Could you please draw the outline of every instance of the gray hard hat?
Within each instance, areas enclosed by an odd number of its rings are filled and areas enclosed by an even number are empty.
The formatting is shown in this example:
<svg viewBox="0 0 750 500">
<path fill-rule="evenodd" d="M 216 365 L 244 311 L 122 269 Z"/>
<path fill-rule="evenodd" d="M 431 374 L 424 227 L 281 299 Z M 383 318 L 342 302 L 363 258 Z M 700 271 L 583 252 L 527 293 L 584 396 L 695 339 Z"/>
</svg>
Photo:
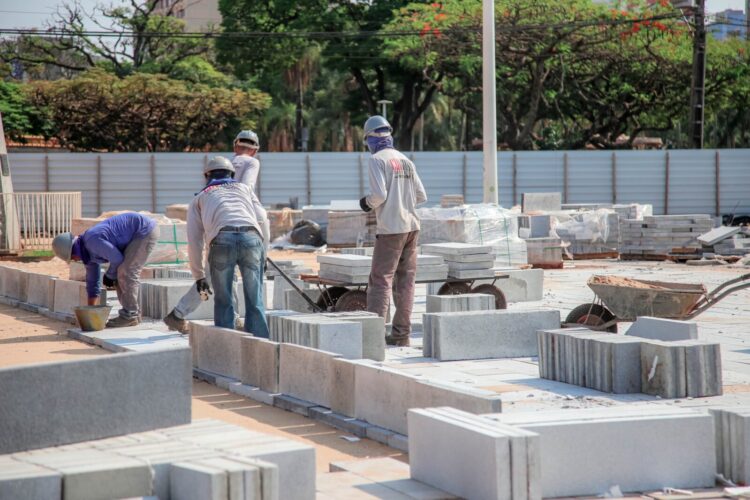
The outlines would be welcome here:
<svg viewBox="0 0 750 500">
<path fill-rule="evenodd" d="M 231 161 L 224 157 L 220 156 L 215 156 L 208 161 L 204 167 L 203 172 L 205 174 L 215 170 L 227 170 L 235 174 L 235 168 Z"/>
<path fill-rule="evenodd" d="M 259 139 L 257 134 L 251 130 L 243 130 L 239 132 L 234 141 L 234 146 L 239 142 L 246 146 L 253 147 L 257 149 L 259 148 Z"/>
<path fill-rule="evenodd" d="M 67 262 L 71 261 L 72 248 L 74 239 L 72 233 L 67 232 L 57 235 L 52 242 L 52 249 L 57 257 Z"/>
<path fill-rule="evenodd" d="M 368 118 L 364 125 L 364 137 L 366 138 L 369 136 L 384 137 L 392 134 L 393 129 L 387 120 L 383 117 L 379 115 L 375 115 Z"/>
</svg>

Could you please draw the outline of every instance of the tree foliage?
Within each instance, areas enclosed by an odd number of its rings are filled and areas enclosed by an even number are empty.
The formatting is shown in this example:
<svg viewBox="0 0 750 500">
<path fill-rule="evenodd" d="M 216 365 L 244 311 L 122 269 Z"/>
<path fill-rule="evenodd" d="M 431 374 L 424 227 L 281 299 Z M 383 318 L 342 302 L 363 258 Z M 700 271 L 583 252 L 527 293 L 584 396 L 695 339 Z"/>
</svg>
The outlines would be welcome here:
<svg viewBox="0 0 750 500">
<path fill-rule="evenodd" d="M 190 84 L 161 75 L 139 73 L 121 78 L 100 69 L 92 69 L 71 80 L 35 82 L 28 90 L 31 101 L 40 108 L 46 109 L 57 128 L 56 135 L 64 146 L 77 150 L 138 151 L 171 151 L 200 150 L 222 144 L 226 147 L 231 141 L 231 137 L 240 127 L 255 127 L 258 113 L 268 106 L 268 97 L 259 92 L 234 89 L 212 88 L 202 84 Z"/>
<path fill-rule="evenodd" d="M 4 131 L 7 136 L 15 140 L 23 141 L 25 135 L 48 135 L 50 131 L 50 124 L 39 108 L 35 107 L 24 94 L 22 87 L 16 84 L 9 82 L 0 81 L 0 114 L 2 115 Z"/>
</svg>

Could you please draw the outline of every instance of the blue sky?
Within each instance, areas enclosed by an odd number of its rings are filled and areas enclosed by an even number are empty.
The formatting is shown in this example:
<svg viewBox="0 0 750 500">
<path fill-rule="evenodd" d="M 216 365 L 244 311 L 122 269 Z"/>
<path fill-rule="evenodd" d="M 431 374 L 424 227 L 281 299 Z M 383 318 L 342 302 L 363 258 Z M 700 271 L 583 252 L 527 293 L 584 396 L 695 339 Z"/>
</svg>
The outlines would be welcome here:
<svg viewBox="0 0 750 500">
<path fill-rule="evenodd" d="M 0 0 L 0 28 L 23 28 L 42 27 L 45 22 L 62 2 L 51 0 Z M 707 10 L 711 12 L 718 12 L 728 8 L 739 9 L 744 9 L 744 0 L 706 0 Z M 89 10 L 99 2 L 95 0 L 79 0 L 80 4 Z M 95 26 L 90 26 L 91 29 L 96 29 Z"/>
</svg>

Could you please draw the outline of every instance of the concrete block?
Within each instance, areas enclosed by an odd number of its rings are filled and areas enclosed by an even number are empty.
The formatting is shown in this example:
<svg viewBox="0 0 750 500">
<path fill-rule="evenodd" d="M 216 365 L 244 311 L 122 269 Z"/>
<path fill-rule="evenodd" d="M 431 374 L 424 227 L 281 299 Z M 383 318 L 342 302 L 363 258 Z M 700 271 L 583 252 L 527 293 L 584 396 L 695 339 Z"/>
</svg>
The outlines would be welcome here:
<svg viewBox="0 0 750 500">
<path fill-rule="evenodd" d="M 28 273 L 20 269 L 5 267 L 0 286 L 3 295 L 12 299 L 22 302 L 26 302 L 27 298 L 28 280 Z"/>
<path fill-rule="evenodd" d="M 362 328 L 362 358 L 377 361 L 383 361 L 385 358 L 385 320 L 376 314 L 363 311 L 351 312 L 324 313 L 322 316 L 347 321 L 357 322 L 361 324 Z"/>
<path fill-rule="evenodd" d="M 685 360 L 687 391 L 687 397 L 705 397 L 722 395 L 723 390 L 722 377 L 721 348 L 720 344 L 697 341 L 683 341 L 685 345 Z"/>
<path fill-rule="evenodd" d="M 0 454 L 97 439 L 186 423 L 190 421 L 192 380 L 189 348 L 180 348 L 148 352 L 126 353 L 80 360 L 9 367 L 0 370 Z M 52 407 L 60 418 L 48 418 Z"/>
<path fill-rule="evenodd" d="M 279 392 L 326 407 L 331 408 L 331 393 L 337 389 L 334 384 L 334 373 L 333 360 L 340 355 L 293 344 L 280 344 L 280 365 Z"/>
<path fill-rule="evenodd" d="M 352 418 L 356 415 L 356 365 L 348 360 L 340 358 L 335 358 L 331 360 L 332 366 L 332 371 L 330 378 L 332 386 L 329 392 L 329 408 L 336 412 Z"/>
<path fill-rule="evenodd" d="M 465 294 L 463 295 L 427 295 L 426 309 L 427 313 L 442 312 L 461 312 L 485 310 L 495 310 L 495 300 L 493 296 L 486 294 Z"/>
<path fill-rule="evenodd" d="M 290 315 L 278 317 L 279 321 L 276 325 L 281 327 L 272 332 L 271 340 L 292 343 L 335 353 L 350 359 L 361 359 L 363 352 L 363 340 L 362 325 L 357 322 L 340 320 L 334 317 L 328 317 L 320 315 Z"/>
<path fill-rule="evenodd" d="M 740 232 L 741 227 L 726 227 L 722 226 L 711 230 L 697 238 L 699 242 L 706 246 L 712 246 L 720 242 L 725 239 L 729 238 Z"/>
<path fill-rule="evenodd" d="M 10 456 L 1 456 L 0 461 L 0 499 L 5 500 L 25 499 L 33 500 L 62 499 L 62 474 L 46 468 L 14 459 Z"/>
<path fill-rule="evenodd" d="M 478 279 L 494 277 L 494 273 L 493 269 L 464 270 L 449 269 L 448 276 L 458 279 Z"/>
<path fill-rule="evenodd" d="M 294 289 L 288 289 L 284 292 L 285 296 L 284 303 L 286 309 L 302 313 L 310 313 L 314 311 L 306 300 Z M 313 289 L 303 290 L 311 299 L 313 302 L 317 302 L 321 294 L 320 290 Z"/>
<path fill-rule="evenodd" d="M 684 321 L 667 319 L 652 317 L 638 317 L 629 329 L 625 333 L 625 335 L 664 341 L 695 340 L 698 338 L 698 334 L 697 323 L 693 321 Z"/>
<path fill-rule="evenodd" d="M 293 288 L 282 276 L 277 279 L 274 279 L 273 284 L 273 292 L 272 309 L 279 310 L 283 310 L 288 309 L 286 302 L 286 290 L 292 290 Z M 291 279 L 297 287 L 303 290 L 313 290 L 312 285 L 297 279 Z M 313 289 L 317 291 L 317 288 Z"/>
<path fill-rule="evenodd" d="M 190 344 L 193 349 L 193 362 L 195 367 L 225 376 L 240 380 L 242 376 L 242 340 L 251 336 L 245 332 L 213 326 L 209 324 L 193 322 L 190 331 Z"/>
<path fill-rule="evenodd" d="M 278 468 L 273 464 L 258 460 L 230 457 L 218 457 L 173 464 L 170 471 L 170 488 L 174 498 L 197 499 L 237 499 L 270 500 L 278 498 Z"/>
<path fill-rule="evenodd" d="M 69 499 L 94 500 L 106 498 L 126 498 L 152 495 L 152 475 L 148 464 L 144 461 L 96 449 L 85 449 L 83 450 L 57 451 L 53 450 L 45 453 L 24 454 L 20 459 L 58 472 L 64 476 L 62 498 Z"/>
<path fill-rule="evenodd" d="M 747 484 L 750 480 L 750 449 L 747 444 L 750 437 L 750 406 L 715 408 L 709 409 L 714 419 L 716 442 L 717 472 L 721 474 L 726 478 L 738 484 Z"/>
<path fill-rule="evenodd" d="M 429 381 L 366 361 L 352 361 L 355 365 L 355 394 L 360 395 L 355 400 L 356 417 L 369 423 L 404 435 L 407 434 L 407 413 L 409 409 L 442 406 L 450 406 L 473 413 L 485 413 L 499 410 L 502 401 L 497 394 L 479 389 L 470 389 L 462 385 L 433 381 Z M 492 407 L 495 410 L 485 410 Z"/>
<path fill-rule="evenodd" d="M 449 272 L 458 271 L 481 270 L 485 270 L 494 268 L 494 256 L 488 255 L 486 260 L 481 261 L 469 262 L 465 263 L 446 260 L 446 264 L 449 268 Z"/>
<path fill-rule="evenodd" d="M 540 212 L 553 211 L 561 211 L 562 199 L 561 193 L 557 192 L 552 192 L 550 193 L 522 193 L 522 212 L 526 213 L 540 211 Z"/>
<path fill-rule="evenodd" d="M 679 398 L 687 396 L 686 347 L 679 342 L 650 341 L 641 343 L 641 372 L 642 392 L 646 394 L 657 395 L 663 398 Z"/>
<path fill-rule="evenodd" d="M 83 305 L 86 305 L 88 300 L 85 283 L 76 281 L 56 279 L 54 289 L 54 299 L 53 312 L 62 313 L 72 315 L 74 314 L 73 308 Z M 106 301 L 106 292 L 103 288 L 100 297 L 101 301 Z"/>
<path fill-rule="evenodd" d="M 171 312 L 181 299 L 196 283 L 191 279 L 159 279 L 155 280 L 141 280 L 140 301 L 141 311 L 143 316 L 161 319 Z M 187 320 L 213 319 L 214 305 L 212 294 L 207 301 L 203 301 L 196 310 L 186 316 Z M 236 314 L 244 315 L 244 298 L 242 284 L 235 281 L 234 286 L 237 291 L 238 302 Z"/>
<path fill-rule="evenodd" d="M 170 491 L 173 498 L 189 500 L 229 500 L 229 482 L 226 472 L 219 468 L 188 462 L 179 462 L 171 465 L 170 472 Z"/>
<path fill-rule="evenodd" d="M 538 434 L 488 420 L 488 419 L 450 408 L 432 408 L 409 410 L 409 453 L 411 477 L 464 498 L 481 499 L 511 499 L 518 500 L 541 499 L 540 456 L 540 443 Z"/>
<path fill-rule="evenodd" d="M 592 409 L 569 409 L 557 411 L 508 413 L 488 416 L 494 420 L 540 434 L 543 451 L 541 455 L 542 494 L 543 498 L 598 495 L 617 484 L 623 492 L 636 492 L 660 490 L 667 485 L 679 484 L 688 489 L 714 486 L 716 465 L 714 429 L 712 418 L 706 412 L 651 404 Z"/>
<path fill-rule="evenodd" d="M 57 280 L 51 276 L 33 273 L 28 273 L 28 279 L 27 302 L 37 306 L 52 309 L 54 304 L 54 287 Z"/>
<path fill-rule="evenodd" d="M 270 393 L 279 393 L 279 360 L 280 352 L 279 343 L 255 337 L 247 336 L 240 339 L 240 379 L 243 384 L 248 384 Z"/>
<path fill-rule="evenodd" d="M 560 313 L 556 310 L 523 311 L 494 310 L 490 311 L 475 311 L 459 313 L 431 313 L 423 315 L 424 333 L 424 343 L 430 345 L 431 356 L 444 361 L 451 360 L 535 356 L 538 352 L 536 332 L 540 330 L 558 328 L 560 324 Z"/>
<path fill-rule="evenodd" d="M 428 255 L 439 255 L 450 260 L 458 260 L 453 257 L 469 255 L 487 255 L 492 254 L 492 247 L 487 245 L 480 245 L 465 243 L 452 242 L 448 243 L 437 243 L 421 245 L 421 253 Z M 486 260 L 486 258 L 481 260 Z"/>
</svg>

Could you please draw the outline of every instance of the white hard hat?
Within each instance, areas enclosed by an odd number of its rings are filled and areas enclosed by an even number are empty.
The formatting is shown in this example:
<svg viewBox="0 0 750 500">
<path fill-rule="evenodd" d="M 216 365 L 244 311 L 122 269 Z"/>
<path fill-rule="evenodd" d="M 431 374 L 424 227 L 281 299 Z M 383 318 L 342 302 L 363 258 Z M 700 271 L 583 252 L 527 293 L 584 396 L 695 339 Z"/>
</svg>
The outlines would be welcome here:
<svg viewBox="0 0 750 500">
<path fill-rule="evenodd" d="M 215 156 L 209 160 L 203 169 L 203 173 L 206 174 L 212 171 L 217 170 L 227 170 L 235 174 L 235 168 L 231 161 L 224 157 L 220 156 Z"/>
<path fill-rule="evenodd" d="M 73 242 L 74 240 L 71 232 L 67 232 L 57 235 L 52 242 L 52 249 L 57 257 L 67 262 L 71 260 Z"/>
<path fill-rule="evenodd" d="M 239 142 L 243 145 L 247 146 L 252 148 L 259 149 L 259 139 L 257 134 L 251 130 L 243 130 L 239 132 L 234 141 L 235 146 Z"/>
</svg>

